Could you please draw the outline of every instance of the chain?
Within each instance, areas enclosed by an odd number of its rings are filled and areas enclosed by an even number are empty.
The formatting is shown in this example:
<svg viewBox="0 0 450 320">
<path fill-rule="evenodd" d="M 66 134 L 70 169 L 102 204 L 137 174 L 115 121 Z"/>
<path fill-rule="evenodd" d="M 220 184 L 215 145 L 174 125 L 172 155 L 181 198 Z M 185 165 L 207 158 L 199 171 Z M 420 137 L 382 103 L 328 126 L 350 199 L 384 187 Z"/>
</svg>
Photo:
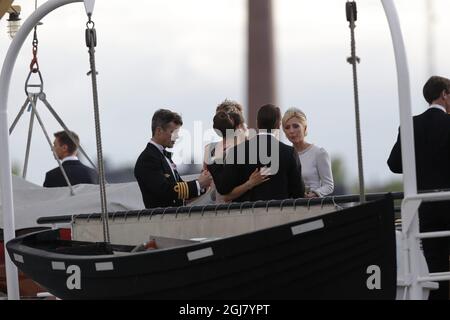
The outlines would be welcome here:
<svg viewBox="0 0 450 320">
<path fill-rule="evenodd" d="M 104 242 L 109 243 L 110 241 L 107 206 L 106 195 L 105 178 L 102 148 L 101 133 L 98 100 L 97 79 L 97 75 L 95 61 L 96 33 L 94 26 L 95 25 L 89 14 L 89 19 L 86 25 L 87 28 L 85 33 L 86 41 L 86 45 L 89 49 L 90 63 L 91 70 L 87 74 L 91 76 L 92 82 L 93 98 L 94 108 L 95 126 L 96 134 L 97 150 L 98 166 L 99 178 L 100 192 L 102 215 L 103 230 Z"/>
<path fill-rule="evenodd" d="M 38 46 L 37 27 L 37 26 L 39 23 L 34 27 L 34 31 L 32 43 L 32 56 L 33 54 L 32 60 L 30 64 L 30 71 L 34 73 L 36 73 L 39 71 L 39 67 L 37 55 L 38 51 Z M 37 0 L 35 0 L 35 11 L 37 8 Z"/>
<path fill-rule="evenodd" d="M 38 45 L 37 28 L 37 24 L 34 29 L 34 32 L 32 44 L 32 56 L 33 54 L 32 60 L 30 64 L 30 71 L 34 73 L 36 73 L 39 71 L 38 56 L 37 58 L 38 50 Z"/>
<path fill-rule="evenodd" d="M 352 65 L 353 73 L 354 98 L 355 106 L 355 114 L 357 145 L 358 166 L 359 176 L 360 201 L 361 203 L 365 202 L 365 194 L 363 166 L 362 144 L 361 131 L 360 115 L 359 100 L 358 81 L 357 76 L 357 64 L 361 61 L 356 55 L 355 26 L 355 22 L 357 19 L 357 9 L 355 1 L 350 1 L 352 2 L 347 1 L 346 6 L 346 12 L 347 20 L 350 24 L 349 25 L 351 33 L 351 57 L 346 60 Z"/>
</svg>

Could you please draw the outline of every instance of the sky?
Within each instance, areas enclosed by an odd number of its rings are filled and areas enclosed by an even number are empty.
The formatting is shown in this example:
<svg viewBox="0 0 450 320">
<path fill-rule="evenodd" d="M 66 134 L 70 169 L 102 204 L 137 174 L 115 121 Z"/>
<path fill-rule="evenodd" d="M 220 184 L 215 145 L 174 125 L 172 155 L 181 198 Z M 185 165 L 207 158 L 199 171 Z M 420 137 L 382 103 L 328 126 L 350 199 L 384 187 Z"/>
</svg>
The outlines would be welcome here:
<svg viewBox="0 0 450 320">
<path fill-rule="evenodd" d="M 93 17 L 98 39 L 96 52 L 101 124 L 104 155 L 111 167 L 132 166 L 150 138 L 150 124 L 153 113 L 160 108 L 169 108 L 182 114 L 185 129 L 194 136 L 194 128 L 206 130 L 212 126 L 215 107 L 226 98 L 246 103 L 246 0 L 136 0 L 132 2 L 115 0 L 97 0 Z M 308 141 L 325 148 L 333 158 L 343 158 L 348 184 L 358 179 L 352 70 L 346 59 L 350 54 L 350 30 L 346 21 L 344 0 L 309 1 L 303 0 L 277 0 L 273 2 L 274 14 L 278 104 L 283 112 L 290 107 L 302 108 L 308 118 Z M 381 184 L 400 177 L 389 172 L 386 161 L 396 137 L 399 123 L 398 99 L 394 55 L 387 21 L 380 0 L 358 1 L 358 18 L 356 32 L 356 51 L 361 60 L 358 70 L 365 185 Z M 79 134 L 84 148 L 94 160 L 96 153 L 95 130 L 90 79 L 85 75 L 89 70 L 88 55 L 84 40 L 84 32 L 87 19 L 81 2 L 59 8 L 43 19 L 38 31 L 39 43 L 39 62 L 45 85 L 44 89 L 48 100 L 70 128 Z M 444 0 L 431 0 L 434 8 L 432 38 L 428 32 L 427 0 L 396 0 L 407 51 L 411 79 L 412 113 L 419 114 L 427 108 L 421 94 L 422 86 L 432 73 L 450 77 L 450 66 L 446 62 L 450 50 L 448 38 L 449 23 L 446 18 L 450 3 Z M 26 98 L 23 88 L 31 59 L 31 35 L 21 51 L 16 63 L 10 89 L 8 111 L 11 123 Z M 46 171 L 57 166 L 42 132 L 35 125 L 27 179 L 41 185 Z M 23 164 L 28 130 L 28 114 L 21 119 L 10 140 L 11 157 L 14 163 Z M 6 16 L 0 22 L 0 56 L 2 63 L 11 41 L 6 34 Z M 61 129 L 41 104 L 37 106 L 50 134 Z M 16 0 L 15 4 L 22 5 L 22 19 L 28 17 L 34 9 L 34 0 Z M 199 147 L 203 142 L 201 133 L 195 143 Z M 432 47 L 428 40 L 434 39 Z"/>
</svg>

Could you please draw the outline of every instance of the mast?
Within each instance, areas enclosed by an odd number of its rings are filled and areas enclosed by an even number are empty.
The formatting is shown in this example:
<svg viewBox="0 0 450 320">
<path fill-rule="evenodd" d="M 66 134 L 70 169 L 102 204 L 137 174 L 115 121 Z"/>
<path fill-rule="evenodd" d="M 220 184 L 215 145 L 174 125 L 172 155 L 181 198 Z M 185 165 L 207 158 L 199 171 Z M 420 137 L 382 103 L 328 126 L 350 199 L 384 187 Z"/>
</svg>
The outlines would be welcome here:
<svg viewBox="0 0 450 320">
<path fill-rule="evenodd" d="M 248 0 L 248 51 L 247 62 L 248 66 L 247 87 L 247 109 L 248 107 L 247 121 L 250 128 L 256 128 L 256 119 L 258 108 L 265 104 L 271 103 L 276 104 L 275 68 L 272 14 L 272 0 Z"/>
</svg>

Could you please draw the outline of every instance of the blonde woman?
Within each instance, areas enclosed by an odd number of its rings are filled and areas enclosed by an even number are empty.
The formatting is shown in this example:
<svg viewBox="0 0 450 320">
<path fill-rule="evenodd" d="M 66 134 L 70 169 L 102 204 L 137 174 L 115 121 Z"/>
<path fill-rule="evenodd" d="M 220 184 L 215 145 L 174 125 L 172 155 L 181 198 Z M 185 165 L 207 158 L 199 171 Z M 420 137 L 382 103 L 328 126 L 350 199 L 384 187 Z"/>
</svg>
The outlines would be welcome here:
<svg viewBox="0 0 450 320">
<path fill-rule="evenodd" d="M 332 174 L 330 157 L 325 149 L 305 141 L 307 134 L 307 122 L 306 115 L 300 110 L 296 108 L 290 108 L 285 113 L 282 119 L 283 130 L 286 136 L 293 145 L 299 156 L 302 168 L 302 175 L 305 185 L 305 195 L 307 198 L 322 197 L 332 193 L 334 189 L 334 183 Z"/>
</svg>

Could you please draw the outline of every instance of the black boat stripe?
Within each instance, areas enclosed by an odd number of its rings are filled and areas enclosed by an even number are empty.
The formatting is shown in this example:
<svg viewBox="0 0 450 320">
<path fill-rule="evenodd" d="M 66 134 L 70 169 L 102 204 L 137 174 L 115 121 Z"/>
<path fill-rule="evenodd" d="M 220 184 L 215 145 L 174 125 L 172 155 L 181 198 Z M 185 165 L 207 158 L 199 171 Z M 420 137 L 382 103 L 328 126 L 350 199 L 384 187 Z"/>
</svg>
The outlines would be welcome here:
<svg viewBox="0 0 450 320">
<path fill-rule="evenodd" d="M 14 257 L 15 261 L 22 263 L 24 263 L 24 261 L 23 256 L 18 254 L 14 253 Z"/>
<path fill-rule="evenodd" d="M 64 262 L 56 261 L 52 261 L 52 269 L 55 270 L 63 270 L 65 271 L 66 269 L 65 264 Z"/>
<path fill-rule="evenodd" d="M 304 233 L 311 231 L 320 229 L 324 227 L 324 223 L 322 219 L 318 220 L 298 225 L 291 227 L 292 234 L 295 235 L 296 235 Z"/>
<path fill-rule="evenodd" d="M 107 271 L 114 270 L 114 266 L 112 261 L 108 262 L 99 262 L 95 263 L 96 272 L 97 271 Z"/>
<path fill-rule="evenodd" d="M 214 255 L 213 251 L 211 247 L 207 247 L 209 248 L 206 248 L 194 251 L 188 252 L 187 253 L 188 260 L 190 261 L 199 259 Z"/>
</svg>

